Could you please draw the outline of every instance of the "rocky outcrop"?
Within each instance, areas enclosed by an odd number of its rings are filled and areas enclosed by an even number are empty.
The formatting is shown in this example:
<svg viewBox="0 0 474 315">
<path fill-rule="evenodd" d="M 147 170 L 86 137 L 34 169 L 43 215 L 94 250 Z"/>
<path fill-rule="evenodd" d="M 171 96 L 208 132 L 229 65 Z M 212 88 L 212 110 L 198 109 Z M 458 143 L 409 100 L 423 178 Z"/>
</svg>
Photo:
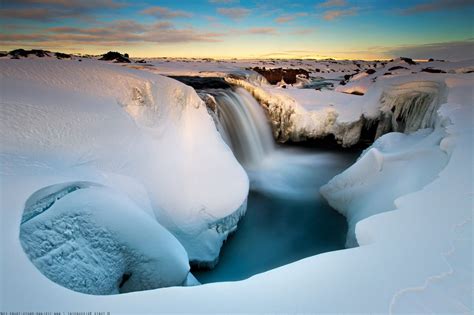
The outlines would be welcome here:
<svg viewBox="0 0 474 315">
<path fill-rule="evenodd" d="M 169 76 L 169 77 L 181 82 L 192 87 L 196 90 L 211 89 L 226 89 L 231 87 L 222 77 L 211 77 L 189 76 Z"/>
<path fill-rule="evenodd" d="M 266 78 L 269 83 L 274 85 L 282 81 L 288 84 L 293 84 L 297 82 L 297 76 L 301 76 L 305 78 L 309 78 L 309 71 L 302 69 L 283 69 L 281 68 L 269 69 L 257 67 L 252 68 L 252 69 Z"/>
<path fill-rule="evenodd" d="M 428 68 L 424 68 L 420 71 L 422 72 L 433 73 L 446 73 L 446 71 L 438 69 L 430 68 L 432 67 L 426 67 Z"/>
<path fill-rule="evenodd" d="M 265 110 L 270 121 L 275 140 L 282 143 L 289 141 L 299 142 L 300 141 L 325 139 L 329 136 L 334 136 L 334 142 L 343 147 L 350 147 L 362 143 L 370 143 L 382 135 L 391 131 L 410 132 L 420 129 L 434 127 L 436 112 L 443 97 L 444 86 L 437 82 L 419 81 L 395 86 L 382 93 L 379 100 L 379 115 L 368 117 L 363 112 L 359 118 L 350 122 L 338 122 L 338 112 L 330 108 L 325 111 L 316 113 L 308 112 L 300 109 L 293 99 L 271 94 L 264 89 L 245 80 L 227 77 L 226 80 L 230 83 L 244 88 L 252 94 Z"/>
<path fill-rule="evenodd" d="M 48 51 L 35 49 L 29 50 L 20 49 L 16 49 L 11 51 L 7 54 L 11 56 L 11 59 L 18 59 L 21 57 L 27 58 L 30 55 L 34 55 L 34 56 L 42 58 L 43 57 L 49 56 L 50 52 Z"/>
<path fill-rule="evenodd" d="M 72 57 L 70 56 L 72 55 L 63 53 L 57 52 L 56 51 L 55 55 L 57 59 L 69 59 Z"/>
<path fill-rule="evenodd" d="M 109 61 L 113 61 L 116 63 L 131 63 L 128 54 L 122 54 L 118 52 L 117 52 L 110 51 L 105 54 L 103 54 L 101 58 L 98 59 L 100 60 Z"/>
</svg>

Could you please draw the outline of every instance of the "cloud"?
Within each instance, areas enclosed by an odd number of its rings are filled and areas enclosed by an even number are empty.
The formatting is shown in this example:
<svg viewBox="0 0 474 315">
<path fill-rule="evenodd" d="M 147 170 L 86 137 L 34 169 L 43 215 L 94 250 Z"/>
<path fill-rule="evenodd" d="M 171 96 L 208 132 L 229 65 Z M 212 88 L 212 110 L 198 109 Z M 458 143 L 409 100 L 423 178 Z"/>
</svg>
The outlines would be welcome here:
<svg viewBox="0 0 474 315">
<path fill-rule="evenodd" d="M 466 40 L 437 43 L 433 43 L 416 45 L 409 45 L 387 48 L 383 49 L 385 54 L 391 57 L 405 56 L 417 59 L 426 59 L 430 58 L 439 59 L 451 60 L 451 61 L 471 59 L 473 58 L 472 52 L 474 51 L 474 39 L 471 38 Z"/>
<path fill-rule="evenodd" d="M 92 15 L 102 10 L 111 10 L 123 7 L 125 4 L 117 2 L 113 0 L 99 0 L 95 1 L 89 0 L 76 1 L 60 0 L 17 0 L 17 1 L 5 3 L 0 10 L 0 17 L 3 19 L 20 19 L 47 22 L 69 18 L 75 18 L 91 20 Z"/>
<path fill-rule="evenodd" d="M 272 27 L 250 27 L 252 28 L 239 29 L 235 28 L 231 29 L 228 29 L 225 35 L 227 36 L 244 35 L 278 35 L 278 32 L 276 28 Z"/>
<path fill-rule="evenodd" d="M 37 39 L 43 40 L 45 39 L 43 35 L 41 34 L 0 34 L 0 40 L 1 42 L 8 41 L 26 41 L 39 40 Z"/>
<path fill-rule="evenodd" d="M 315 32 L 315 29 L 309 28 L 303 28 L 299 29 L 296 29 L 290 32 L 290 34 L 295 35 L 307 35 L 311 34 Z"/>
<path fill-rule="evenodd" d="M 39 47 L 44 46 L 57 45 L 74 44 L 83 46 L 86 45 L 98 45 L 109 46 L 143 42 L 160 43 L 208 42 L 217 42 L 222 41 L 223 33 L 201 31 L 190 28 L 176 29 L 171 22 L 162 21 L 148 24 L 143 24 L 130 20 L 119 20 L 111 22 L 104 23 L 96 27 L 85 27 L 87 28 L 65 26 L 45 28 L 41 34 L 28 35 L 20 34 L 0 34 L 0 40 L 2 45 L 25 45 L 30 46 L 35 45 Z"/>
<path fill-rule="evenodd" d="M 244 8 L 238 7 L 235 7 L 231 8 L 218 8 L 217 11 L 218 13 L 226 16 L 231 18 L 235 20 L 238 20 L 243 18 L 247 16 L 251 13 L 251 10 Z"/>
<path fill-rule="evenodd" d="M 228 4 L 237 3 L 240 1 L 238 0 L 208 0 L 209 3 L 214 4 Z"/>
<path fill-rule="evenodd" d="M 184 17 L 191 17 L 192 15 L 191 13 L 183 11 L 177 10 L 171 10 L 165 7 L 155 6 L 142 10 L 140 13 L 153 16 L 157 18 L 162 18 L 167 19 L 171 18 Z"/>
<path fill-rule="evenodd" d="M 340 7 L 347 6 L 347 4 L 346 0 L 327 0 L 317 5 L 317 7 L 323 8 Z"/>
<path fill-rule="evenodd" d="M 286 23 L 294 20 L 299 17 L 306 16 L 309 14 L 302 12 L 300 13 L 299 13 L 283 15 L 280 16 L 275 19 L 275 22 L 280 23 Z"/>
<path fill-rule="evenodd" d="M 112 9 L 116 9 L 125 6 L 125 4 L 121 2 L 117 2 L 113 0 L 83 0 L 79 1 L 61 0 L 17 0 L 13 3 L 16 5 L 23 5 L 21 4 L 30 5 L 36 5 L 54 7 L 59 7 L 71 9 L 96 9 L 101 8 Z"/>
<path fill-rule="evenodd" d="M 474 7 L 474 2 L 471 0 L 438 0 L 424 3 L 416 5 L 400 10 L 399 12 L 404 15 L 409 15 L 423 13 L 436 11 L 453 10 L 468 7 Z"/>
<path fill-rule="evenodd" d="M 270 35 L 275 35 L 277 34 L 277 30 L 275 28 L 269 27 L 261 27 L 257 28 L 251 28 L 246 30 L 246 33 L 249 34 L 253 34 Z"/>
<path fill-rule="evenodd" d="M 46 22 L 47 21 L 52 21 L 60 16 L 65 17 L 70 17 L 70 15 L 63 15 L 59 12 L 55 10 L 49 10 L 45 8 L 29 8 L 25 9 L 0 9 L 0 18 L 5 19 L 20 19 L 40 21 Z"/>
<path fill-rule="evenodd" d="M 350 8 L 352 9 L 338 10 L 329 10 L 324 12 L 323 18 L 328 21 L 331 21 L 339 18 L 345 16 L 352 16 L 357 14 L 357 9 L 355 8 Z"/>
</svg>

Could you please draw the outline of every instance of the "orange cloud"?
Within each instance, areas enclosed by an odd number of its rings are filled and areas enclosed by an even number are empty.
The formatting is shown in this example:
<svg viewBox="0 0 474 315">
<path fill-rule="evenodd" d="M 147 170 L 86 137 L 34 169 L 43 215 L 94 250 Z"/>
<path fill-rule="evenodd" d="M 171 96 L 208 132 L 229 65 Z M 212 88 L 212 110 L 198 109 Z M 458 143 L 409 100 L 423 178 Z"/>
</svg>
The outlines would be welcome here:
<svg viewBox="0 0 474 315">
<path fill-rule="evenodd" d="M 323 18 L 328 21 L 334 20 L 341 17 L 346 16 L 351 16 L 356 15 L 357 11 L 357 9 L 353 8 L 349 9 L 343 10 L 329 10 L 324 13 Z"/>
<path fill-rule="evenodd" d="M 317 5 L 317 7 L 327 8 L 332 7 L 339 7 L 346 6 L 347 4 L 346 0 L 327 0 Z"/>
<path fill-rule="evenodd" d="M 158 6 L 154 6 L 149 8 L 148 8 L 141 11 L 142 14 L 150 15 L 155 17 L 158 18 L 168 18 L 187 17 L 191 17 L 192 15 L 191 13 L 183 11 L 177 10 L 171 10 L 165 7 Z"/>
<path fill-rule="evenodd" d="M 286 15 L 282 15 L 275 19 L 275 22 L 280 23 L 286 23 L 291 21 L 294 20 L 299 17 L 306 16 L 309 14 L 302 12 L 300 13 L 290 14 Z"/>
<path fill-rule="evenodd" d="M 231 18 L 237 20 L 241 19 L 247 16 L 251 13 L 251 10 L 245 8 L 235 7 L 233 8 L 218 8 L 217 11 L 219 13 L 226 16 Z"/>
</svg>

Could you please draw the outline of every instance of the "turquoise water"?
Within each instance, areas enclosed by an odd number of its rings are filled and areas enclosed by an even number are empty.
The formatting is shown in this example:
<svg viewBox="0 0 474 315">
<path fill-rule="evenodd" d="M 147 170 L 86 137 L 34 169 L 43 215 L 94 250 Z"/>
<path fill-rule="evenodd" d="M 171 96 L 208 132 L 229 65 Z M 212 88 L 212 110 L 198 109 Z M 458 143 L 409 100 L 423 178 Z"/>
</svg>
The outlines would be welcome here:
<svg viewBox="0 0 474 315">
<path fill-rule="evenodd" d="M 330 207 L 319 194 L 319 188 L 355 161 L 360 152 L 335 151 L 305 148 L 290 148 L 278 147 L 274 153 L 266 159 L 258 169 L 247 170 L 251 181 L 251 190 L 249 194 L 247 212 L 239 224 L 237 231 L 229 237 L 222 249 L 218 265 L 212 270 L 192 271 L 201 283 L 242 280 L 254 275 L 316 254 L 343 249 L 347 231 L 347 225 L 344 217 Z"/>
</svg>

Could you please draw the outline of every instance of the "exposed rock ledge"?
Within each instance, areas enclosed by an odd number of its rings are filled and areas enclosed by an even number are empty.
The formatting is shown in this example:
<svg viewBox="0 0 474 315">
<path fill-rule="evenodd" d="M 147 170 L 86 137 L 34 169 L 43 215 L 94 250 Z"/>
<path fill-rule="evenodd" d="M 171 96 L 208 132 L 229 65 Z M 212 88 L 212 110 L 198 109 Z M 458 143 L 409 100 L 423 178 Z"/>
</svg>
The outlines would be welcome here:
<svg viewBox="0 0 474 315">
<path fill-rule="evenodd" d="M 387 86 L 382 89 L 374 88 L 369 95 L 358 97 L 358 103 L 354 104 L 355 108 L 360 114 L 352 119 L 342 119 L 337 107 L 328 106 L 322 110 L 314 111 L 308 110 L 298 104 L 296 100 L 287 95 L 270 93 L 268 89 L 242 78 L 232 77 L 227 77 L 226 81 L 231 84 L 242 87 L 249 91 L 265 109 L 271 123 L 274 137 L 277 141 L 283 143 L 289 141 L 297 142 L 311 139 L 320 140 L 332 135 L 341 147 L 351 147 L 363 140 L 373 141 L 382 135 L 391 131 L 404 132 L 412 132 L 419 129 L 434 127 L 437 109 L 444 99 L 445 84 L 443 82 L 429 81 L 404 82 Z"/>
</svg>

